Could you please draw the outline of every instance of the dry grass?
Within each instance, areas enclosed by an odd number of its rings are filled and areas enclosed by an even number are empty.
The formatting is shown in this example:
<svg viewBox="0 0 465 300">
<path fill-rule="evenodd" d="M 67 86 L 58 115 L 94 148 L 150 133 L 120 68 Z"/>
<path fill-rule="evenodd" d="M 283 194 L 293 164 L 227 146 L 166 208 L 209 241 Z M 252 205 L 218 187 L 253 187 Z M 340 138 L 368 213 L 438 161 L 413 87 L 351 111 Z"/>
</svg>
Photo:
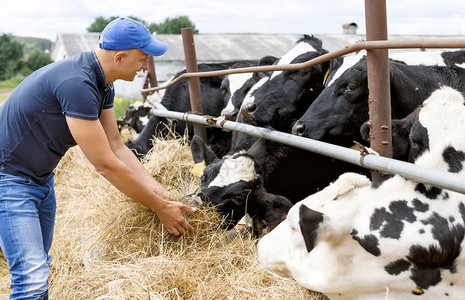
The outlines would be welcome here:
<svg viewBox="0 0 465 300">
<path fill-rule="evenodd" d="M 50 282 L 50 299 L 327 299 L 321 295 L 312 293 L 300 287 L 295 281 L 279 277 L 263 269 L 258 263 L 256 255 L 256 240 L 246 235 L 230 240 L 228 233 L 221 228 L 221 218 L 210 208 L 203 208 L 191 215 L 185 215 L 196 231 L 188 237 L 175 237 L 168 234 L 153 213 L 127 198 L 96 173 L 79 149 L 75 147 L 68 152 L 56 170 L 55 184 L 58 206 L 54 241 L 51 252 L 53 258 Z M 189 172 L 193 165 L 189 147 L 185 140 L 156 140 L 155 147 L 144 162 L 147 169 L 167 188 L 178 195 L 180 200 L 183 195 L 194 192 L 199 183 Z M 6 261 L 0 257 L 0 278 L 8 278 Z M 0 296 L 8 294 L 8 285 L 1 283 Z"/>
</svg>

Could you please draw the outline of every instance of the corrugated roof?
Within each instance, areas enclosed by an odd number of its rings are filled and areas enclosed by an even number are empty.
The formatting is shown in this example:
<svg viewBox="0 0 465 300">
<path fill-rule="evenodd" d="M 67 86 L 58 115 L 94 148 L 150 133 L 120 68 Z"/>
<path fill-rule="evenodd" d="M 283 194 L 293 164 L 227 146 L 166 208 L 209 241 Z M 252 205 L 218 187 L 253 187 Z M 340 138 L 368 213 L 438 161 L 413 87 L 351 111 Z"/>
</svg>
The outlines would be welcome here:
<svg viewBox="0 0 465 300">
<path fill-rule="evenodd" d="M 242 60 L 259 59 L 266 55 L 271 55 L 279 57 L 289 51 L 297 40 L 303 36 L 298 34 L 195 34 L 194 38 L 197 60 L 205 62 Z M 60 43 L 64 47 L 66 56 L 70 56 L 94 49 L 98 44 L 99 33 L 75 34 L 69 34 L 61 33 L 57 35 L 57 41 L 52 52 L 52 58 L 54 58 L 54 52 Z M 163 55 L 155 58 L 155 61 L 184 61 L 184 53 L 182 41 L 182 36 L 177 34 L 157 34 L 155 38 L 168 44 L 170 49 Z M 335 34 L 331 35 L 314 35 L 322 40 L 324 49 L 331 51 L 337 50 L 361 40 L 365 39 L 365 35 L 353 34 Z M 418 38 L 418 36 L 390 36 L 389 39 L 407 39 Z"/>
<path fill-rule="evenodd" d="M 200 34 L 194 36 L 195 45 L 197 60 L 204 61 L 250 60 L 257 59 L 267 55 L 281 56 L 292 48 L 293 44 L 303 35 L 269 35 L 247 34 Z M 156 60 L 173 61 L 180 60 L 184 60 L 184 52 L 181 35 L 157 35 L 154 37 L 166 43 L 170 46 L 168 50 L 163 56 L 154 58 Z"/>
<path fill-rule="evenodd" d="M 240 60 L 259 59 L 266 55 L 281 56 L 291 49 L 296 41 L 304 35 L 297 34 L 195 34 L 194 38 L 197 60 L 200 61 L 223 61 Z M 98 44 L 99 33 L 75 34 L 61 33 L 57 35 L 57 40 L 52 51 L 52 59 L 54 56 L 53 52 L 57 50 L 59 45 L 65 49 L 66 56 L 71 56 L 94 49 Z M 169 48 L 165 54 L 155 59 L 157 61 L 184 61 L 184 53 L 181 35 L 173 34 L 157 34 L 155 38 L 168 44 Z M 365 37 L 361 35 L 317 35 L 323 42 L 324 48 L 330 51 L 343 47 Z"/>
</svg>

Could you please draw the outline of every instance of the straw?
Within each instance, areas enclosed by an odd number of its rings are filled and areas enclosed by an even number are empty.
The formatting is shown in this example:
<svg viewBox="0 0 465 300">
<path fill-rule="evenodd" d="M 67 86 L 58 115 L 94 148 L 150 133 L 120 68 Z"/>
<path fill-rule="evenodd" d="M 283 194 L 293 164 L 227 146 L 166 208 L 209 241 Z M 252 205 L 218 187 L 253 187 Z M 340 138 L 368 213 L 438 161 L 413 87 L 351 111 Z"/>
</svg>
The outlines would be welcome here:
<svg viewBox="0 0 465 300">
<path fill-rule="evenodd" d="M 246 299 L 326 299 L 323 295 L 311 292 L 301 287 L 293 280 L 280 277 L 264 269 L 257 261 L 257 240 L 250 234 L 239 235 L 233 239 L 221 225 L 223 220 L 211 206 L 200 207 L 195 213 L 184 215 L 195 230 L 189 237 L 174 237 L 167 232 L 154 213 L 131 200 L 116 189 L 97 173 L 77 146 L 69 150 L 56 169 L 55 186 L 57 197 L 57 213 L 54 240 L 51 251 L 53 259 L 50 280 L 50 299 Z M 193 193 L 199 186 L 199 180 L 190 173 L 193 162 L 188 142 L 185 138 L 167 139 L 156 138 L 152 149 L 143 161 L 144 166 L 155 178 L 181 201 L 186 194 Z M 9 294 L 9 280 L 5 259 L 0 257 L 0 280 L 8 283 L 0 285 L 0 296 Z"/>
</svg>

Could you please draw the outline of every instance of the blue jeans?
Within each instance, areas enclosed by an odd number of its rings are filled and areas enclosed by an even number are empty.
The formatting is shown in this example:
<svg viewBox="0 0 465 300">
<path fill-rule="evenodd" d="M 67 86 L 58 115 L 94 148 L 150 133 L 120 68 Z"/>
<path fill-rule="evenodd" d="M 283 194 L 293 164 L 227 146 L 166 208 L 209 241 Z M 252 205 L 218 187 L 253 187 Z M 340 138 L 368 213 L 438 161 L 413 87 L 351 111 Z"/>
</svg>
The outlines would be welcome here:
<svg viewBox="0 0 465 300">
<path fill-rule="evenodd" d="M 51 256 L 49 252 L 52 243 L 56 208 L 56 202 L 53 184 L 53 174 L 44 185 L 36 184 L 30 180 L 0 172 L 0 246 L 8 263 L 11 276 L 11 284 L 12 292 L 9 299 L 48 299 L 48 281 L 50 270 Z"/>
</svg>

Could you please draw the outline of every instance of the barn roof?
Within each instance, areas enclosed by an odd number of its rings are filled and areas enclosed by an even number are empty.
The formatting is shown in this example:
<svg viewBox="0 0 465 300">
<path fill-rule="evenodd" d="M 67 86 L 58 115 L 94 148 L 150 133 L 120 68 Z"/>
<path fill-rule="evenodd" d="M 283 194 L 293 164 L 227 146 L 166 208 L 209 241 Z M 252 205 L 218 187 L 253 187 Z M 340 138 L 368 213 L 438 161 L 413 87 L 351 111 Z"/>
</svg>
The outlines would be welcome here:
<svg viewBox="0 0 465 300">
<path fill-rule="evenodd" d="M 195 34 L 194 38 L 197 60 L 200 61 L 227 61 L 236 60 L 259 59 L 266 55 L 273 55 L 279 57 L 289 51 L 297 40 L 303 36 L 303 34 Z M 52 52 L 52 59 L 56 60 L 71 56 L 94 49 L 98 43 L 99 33 L 76 34 L 58 33 Z M 182 41 L 182 36 L 179 34 L 157 34 L 155 38 L 168 44 L 170 49 L 163 55 L 154 59 L 157 61 L 184 61 L 184 53 Z M 341 48 L 356 41 L 363 39 L 364 35 L 314 35 L 323 41 L 323 47 L 329 51 Z M 57 57 L 58 49 L 61 49 L 60 57 Z"/>
<path fill-rule="evenodd" d="M 266 55 L 271 55 L 279 57 L 289 51 L 297 40 L 303 36 L 303 34 L 196 34 L 194 37 L 197 61 L 202 62 L 228 61 L 239 60 L 248 60 L 259 59 Z M 51 56 L 53 60 L 57 60 L 91 50 L 97 46 L 100 33 L 73 34 L 59 33 L 52 49 Z M 182 41 L 182 36 L 179 34 L 157 34 L 155 38 L 168 44 L 169 46 L 168 51 L 163 55 L 155 58 L 156 62 L 184 62 L 184 53 Z M 357 34 L 326 34 L 322 35 L 314 35 L 322 40 L 324 49 L 331 51 L 343 48 L 346 46 L 365 39 L 365 35 Z M 389 39 L 407 39 L 418 38 L 418 36 L 389 36 Z"/>
</svg>

